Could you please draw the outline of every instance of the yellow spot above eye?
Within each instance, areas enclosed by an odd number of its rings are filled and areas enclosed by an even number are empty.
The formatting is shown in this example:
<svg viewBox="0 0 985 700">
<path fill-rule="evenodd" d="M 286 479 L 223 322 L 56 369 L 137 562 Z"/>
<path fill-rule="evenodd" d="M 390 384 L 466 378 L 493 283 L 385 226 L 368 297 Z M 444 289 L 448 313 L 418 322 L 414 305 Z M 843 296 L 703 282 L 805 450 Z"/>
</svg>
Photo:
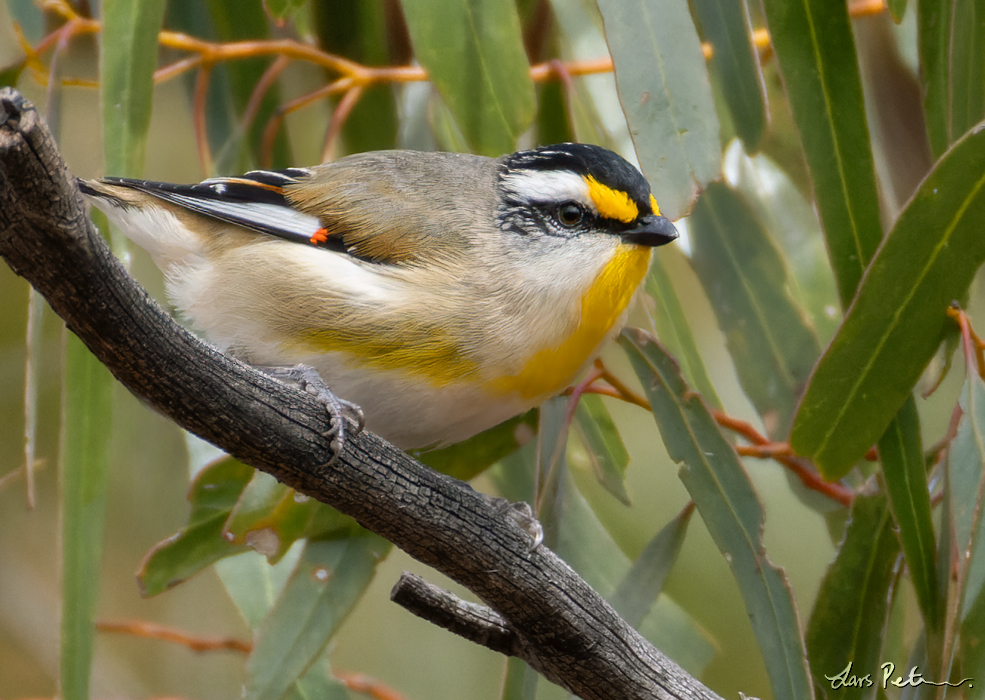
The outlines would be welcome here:
<svg viewBox="0 0 985 700">
<path fill-rule="evenodd" d="M 589 194 L 597 211 L 602 217 L 614 219 L 627 223 L 634 221 L 640 215 L 637 205 L 625 192 L 613 189 L 597 181 L 594 177 L 588 175 L 583 177 L 589 188 Z"/>
<path fill-rule="evenodd" d="M 654 195 L 650 194 L 650 202 L 652 209 L 652 214 L 659 216 L 661 215 L 660 210 Z"/>
</svg>

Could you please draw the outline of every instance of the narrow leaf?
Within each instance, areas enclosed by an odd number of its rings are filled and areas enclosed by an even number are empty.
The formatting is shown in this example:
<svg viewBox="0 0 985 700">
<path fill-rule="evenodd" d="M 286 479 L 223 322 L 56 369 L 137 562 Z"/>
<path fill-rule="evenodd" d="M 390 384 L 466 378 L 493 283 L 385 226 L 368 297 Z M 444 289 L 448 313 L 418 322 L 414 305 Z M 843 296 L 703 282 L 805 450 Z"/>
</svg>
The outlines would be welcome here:
<svg viewBox="0 0 985 700">
<path fill-rule="evenodd" d="M 985 63 L 981 60 L 985 52 L 985 3 L 980 0 L 956 0 L 952 2 L 918 2 L 918 36 L 920 67 L 924 97 L 924 112 L 933 153 L 936 158 L 985 116 Z"/>
<path fill-rule="evenodd" d="M 216 67 L 219 80 L 215 80 L 210 93 L 210 116 L 226 111 L 225 117 L 210 127 L 210 143 L 214 143 L 216 166 L 225 172 L 240 172 L 256 166 L 260 161 L 260 150 L 263 132 L 281 102 L 279 85 L 275 84 L 265 93 L 250 124 L 244 130 L 241 118 L 250 103 L 254 91 L 272 61 L 268 58 L 258 57 L 227 62 Z M 262 4 L 256 1 L 230 3 L 223 0 L 209 0 L 205 5 L 217 40 L 227 42 L 265 39 L 270 36 L 270 28 Z M 286 129 L 279 129 L 271 157 L 275 168 L 296 165 L 290 161 L 291 155 Z M 192 1 L 186 12 L 190 14 L 200 11 L 193 6 L 202 4 Z"/>
<path fill-rule="evenodd" d="M 765 89 L 756 51 L 753 46 L 747 6 L 745 0 L 695 0 L 691 4 L 704 38 L 712 50 L 709 68 L 717 77 L 717 81 L 732 118 L 736 132 L 749 153 L 758 151 L 767 123 L 767 113 Z"/>
<path fill-rule="evenodd" d="M 689 503 L 680 513 L 657 533 L 646 546 L 609 600 L 613 607 L 630 625 L 637 627 L 656 600 L 680 551 L 694 507 L 693 503 Z"/>
<path fill-rule="evenodd" d="M 985 384 L 972 368 L 969 373 L 960 402 L 963 415 L 947 457 L 951 514 L 953 519 L 957 559 L 957 574 L 958 586 L 955 594 L 959 603 L 961 676 L 975 678 L 985 671 L 985 653 L 982 649 L 985 614 L 985 517 Z M 980 691 L 971 691 L 969 697 L 981 697 Z"/>
<path fill-rule="evenodd" d="M 256 632 L 272 609 L 291 577 L 304 550 L 304 544 L 298 543 L 288 554 L 276 564 L 271 565 L 265 557 L 253 551 L 247 551 L 240 555 L 226 558 L 216 562 L 214 568 L 230 598 L 251 630 Z"/>
<path fill-rule="evenodd" d="M 285 696 L 287 700 L 349 700 L 351 696 L 346 685 L 330 675 L 327 659 L 322 659 L 312 665 L 308 672 L 297 681 L 289 694 Z"/>
<path fill-rule="evenodd" d="M 291 578 L 274 607 L 260 628 L 254 648 L 247 663 L 246 700 L 278 700 L 321 653 L 370 582 L 379 562 L 389 550 L 390 544 L 375 535 L 366 533 L 346 538 L 308 542 Z"/>
<path fill-rule="evenodd" d="M 819 343 L 802 310 L 792 297 L 786 261 L 755 215 L 738 192 L 721 183 L 712 183 L 701 196 L 690 220 L 693 265 L 713 306 L 742 386 L 773 437 L 787 434 L 800 393 L 820 352 Z"/>
<path fill-rule="evenodd" d="M 951 502 L 959 569 L 958 578 L 961 588 L 957 593 L 962 601 L 961 616 L 965 617 L 985 583 L 985 519 L 982 512 L 985 507 L 985 383 L 972 371 L 966 382 L 960 402 L 963 414 L 957 433 L 948 452 L 948 466 L 951 483 Z"/>
<path fill-rule="evenodd" d="M 619 337 L 644 387 L 665 445 L 672 459 L 681 464 L 680 475 L 712 537 L 730 564 L 743 597 L 752 626 L 760 646 L 775 697 L 779 700 L 812 698 L 813 694 L 796 607 L 788 584 L 782 571 L 773 565 L 766 556 L 762 539 L 764 516 L 763 507 L 736 453 L 699 397 L 689 391 L 675 362 L 652 337 L 636 329 L 628 329 Z"/>
<path fill-rule="evenodd" d="M 333 530 L 354 526 L 354 521 L 332 508 L 313 499 L 299 495 L 292 489 L 278 482 L 273 476 L 256 471 L 223 525 L 223 537 L 234 545 L 247 544 L 268 558 L 271 564 L 278 562 L 298 539 L 323 537 Z"/>
<path fill-rule="evenodd" d="M 435 450 L 417 452 L 413 455 L 435 470 L 466 482 L 481 473 L 493 464 L 511 454 L 531 440 L 536 435 L 538 414 L 536 410 L 532 410 L 508 420 L 501 424 L 463 441 L 447 447 Z"/>
<path fill-rule="evenodd" d="M 212 463 L 197 474 L 191 486 L 188 497 L 192 507 L 188 524 L 179 532 L 153 547 L 145 557 L 137 576 L 142 595 L 153 596 L 170 588 L 222 558 L 242 552 L 246 547 L 233 545 L 223 535 L 223 527 L 231 512 L 254 473 L 253 469 L 231 458 L 225 458 Z"/>
<path fill-rule="evenodd" d="M 985 0 L 955 0 L 950 4 L 954 17 L 949 55 L 950 59 L 949 73 L 949 142 L 953 142 L 985 118 Z"/>
<path fill-rule="evenodd" d="M 885 495 L 859 495 L 854 499 L 850 520 L 836 558 L 825 575 L 808 626 L 806 638 L 812 670 L 817 687 L 828 690 L 824 695 L 834 698 L 855 698 L 872 697 L 880 680 L 875 674 L 882 660 L 881 650 L 890 608 L 890 597 L 886 591 L 892 589 L 893 571 L 899 552 L 899 544 L 893 531 L 893 522 Z M 867 674 L 871 683 L 851 683 L 851 677 L 863 679 Z"/>
<path fill-rule="evenodd" d="M 629 455 L 612 418 L 601 396 L 594 394 L 586 394 L 580 398 L 575 414 L 575 425 L 585 447 L 599 483 L 610 493 L 625 504 L 629 506 L 629 498 L 625 485 L 625 475 L 629 462 Z"/>
<path fill-rule="evenodd" d="M 824 241 L 823 233 L 813 204 L 806 199 L 788 175 L 766 156 L 747 157 L 738 146 L 731 146 L 724 157 L 730 184 L 741 193 L 775 241 L 789 268 L 788 282 L 796 302 L 809 312 L 811 323 L 823 345 L 830 341 L 842 321 L 835 282 Z"/>
<path fill-rule="evenodd" d="M 848 307 L 868 262 L 882 238 L 877 183 L 866 118 L 862 87 L 847 4 L 825 0 L 764 0 L 763 4 L 772 42 L 811 173 L 815 195 L 843 308 Z"/>
<path fill-rule="evenodd" d="M 307 0 L 264 0 L 264 7 L 274 20 L 282 22 L 292 15 L 307 3 Z"/>
<path fill-rule="evenodd" d="M 719 127 L 705 61 L 687 3 L 646 0 L 600 0 L 598 4 L 603 16 L 607 43 L 614 62 L 617 89 L 641 166 L 665 215 L 675 220 L 685 214 L 698 190 L 720 174 Z"/>
<path fill-rule="evenodd" d="M 938 601 L 935 540 L 926 468 L 920 436 L 920 424 L 915 401 L 911 395 L 879 442 L 879 451 L 887 493 L 899 532 L 899 538 L 925 624 L 930 629 L 939 630 L 943 621 L 937 607 Z"/>
<path fill-rule="evenodd" d="M 471 147 L 477 152 L 495 156 L 515 150 L 518 139 L 531 123 L 535 112 L 534 92 L 515 3 L 497 0 L 401 0 L 416 57 L 427 70 L 431 80 L 453 114 Z"/>
<path fill-rule="evenodd" d="M 901 23 L 904 17 L 907 5 L 907 0 L 887 0 L 887 5 L 891 16 L 894 22 L 897 24 Z"/>
<path fill-rule="evenodd" d="M 103 22 L 100 46 L 100 78 L 105 157 L 107 173 L 116 176 L 138 177 L 143 167 L 147 132 L 150 125 L 153 85 L 153 73 L 156 67 L 158 45 L 157 36 L 162 24 L 165 5 L 164 0 L 143 0 L 137 3 L 126 0 L 102 0 Z"/>
<path fill-rule="evenodd" d="M 500 700 L 535 700 L 537 684 L 539 676 L 526 662 L 517 657 L 508 657 L 506 661 L 506 669 L 504 674 L 503 687 L 500 696 Z"/>
<path fill-rule="evenodd" d="M 112 430 L 112 378 L 106 369 L 72 333 L 67 335 L 63 405 L 63 435 L 60 460 L 62 591 L 59 696 L 68 700 L 88 700 L 95 631 L 94 622 L 99 593 L 100 567 L 103 548 L 109 467 L 110 437 Z"/>
<path fill-rule="evenodd" d="M 637 564 L 633 566 L 604 527 L 576 487 L 568 471 L 564 470 L 558 477 L 555 502 L 550 510 L 556 520 L 552 523 L 543 522 L 545 529 L 555 529 L 558 534 L 554 550 L 598 592 L 609 600 L 651 642 L 692 674 L 699 674 L 715 655 L 714 646 L 706 633 L 687 612 L 666 596 L 659 596 L 663 581 L 679 550 L 688 517 L 674 519 L 647 547 Z"/>
<path fill-rule="evenodd" d="M 920 2 L 917 7 L 918 39 L 920 74 L 923 83 L 924 111 L 928 135 L 934 157 L 938 157 L 946 151 L 951 141 L 948 115 L 949 63 L 951 32 L 954 5 L 950 2 Z"/>
<path fill-rule="evenodd" d="M 32 45 L 36 45 L 45 36 L 45 15 L 32 0 L 7 0 L 6 5 L 12 20 L 17 23 L 26 38 Z"/>
<path fill-rule="evenodd" d="M 715 408 L 721 408 L 722 404 L 707 373 L 686 314 L 667 269 L 673 255 L 675 262 L 684 264 L 683 255 L 678 251 L 670 251 L 655 258 L 645 282 L 645 289 L 656 305 L 655 324 L 661 342 L 668 347 L 681 364 L 686 379 L 702 396 L 709 405 Z"/>
<path fill-rule="evenodd" d="M 870 267 L 862 286 L 839 331 L 817 365 L 794 422 L 790 441 L 798 453 L 812 458 L 826 479 L 839 479 L 879 439 L 916 384 L 918 378 L 935 353 L 947 321 L 947 305 L 964 294 L 985 256 L 985 240 L 980 229 L 985 217 L 985 131 L 978 131 L 957 142 L 935 167 L 902 213 Z"/>
<path fill-rule="evenodd" d="M 396 36 L 399 10 L 394 4 L 370 2 L 352 2 L 348 0 L 322 0 L 310 4 L 313 26 L 322 49 L 366 65 L 403 65 L 410 59 L 410 55 L 402 55 L 398 48 L 404 47 L 403 37 Z M 346 152 L 361 152 L 395 147 L 399 122 L 394 87 L 385 83 L 368 87 L 346 121 L 342 133 Z"/>
</svg>

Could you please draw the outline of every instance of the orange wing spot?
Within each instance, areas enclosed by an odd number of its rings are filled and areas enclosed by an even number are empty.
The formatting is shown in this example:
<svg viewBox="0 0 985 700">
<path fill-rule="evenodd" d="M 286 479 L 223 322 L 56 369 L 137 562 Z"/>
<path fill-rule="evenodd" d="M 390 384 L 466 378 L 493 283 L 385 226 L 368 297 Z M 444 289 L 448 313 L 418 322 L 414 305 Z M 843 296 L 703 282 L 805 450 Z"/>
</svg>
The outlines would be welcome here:
<svg viewBox="0 0 985 700">
<path fill-rule="evenodd" d="M 660 217 L 661 213 L 654 195 L 650 194 L 650 202 L 653 214 Z"/>
<path fill-rule="evenodd" d="M 312 245 L 317 245 L 327 243 L 329 234 L 327 229 L 323 228 L 319 228 L 310 238 L 309 240 Z"/>
<path fill-rule="evenodd" d="M 617 220 L 626 223 L 634 221 L 639 215 L 638 207 L 626 192 L 615 190 L 599 182 L 593 177 L 589 175 L 583 177 L 589 188 L 589 194 L 599 215 L 603 217 Z"/>
</svg>

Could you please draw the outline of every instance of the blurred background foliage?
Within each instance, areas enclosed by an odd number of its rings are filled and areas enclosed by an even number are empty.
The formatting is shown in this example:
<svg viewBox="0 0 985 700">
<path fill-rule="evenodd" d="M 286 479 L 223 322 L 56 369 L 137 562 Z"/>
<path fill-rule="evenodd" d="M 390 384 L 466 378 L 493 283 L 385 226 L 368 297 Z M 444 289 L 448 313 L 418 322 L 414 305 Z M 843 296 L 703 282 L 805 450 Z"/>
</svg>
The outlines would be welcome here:
<svg viewBox="0 0 985 700">
<path fill-rule="evenodd" d="M 938 686 L 883 687 L 883 664 L 893 664 L 890 681 L 917 665 L 927 680 L 976 678 L 947 697 L 985 694 L 985 478 L 985 409 L 978 270 L 985 257 L 985 134 L 985 7 L 981 0 L 804 0 L 597 0 L 414 0 L 6 1 L 0 4 L 0 84 L 18 86 L 45 114 L 76 176 L 127 175 L 184 183 L 252 168 L 310 164 L 358 151 L 393 147 L 469 151 L 491 155 L 566 139 L 603 144 L 641 165 L 665 213 L 686 233 L 677 247 L 660 249 L 632 322 L 650 333 L 628 332 L 606 353 L 580 403 L 564 397 L 456 448 L 421 455 L 423 460 L 486 491 L 535 502 L 551 546 L 662 650 L 724 697 L 932 697 Z M 387 590 L 405 567 L 469 596 L 329 509 L 301 498 L 181 432 L 117 386 L 22 281 L 3 267 L 0 281 L 0 697 L 250 697 L 554 698 L 565 695 L 522 666 L 442 632 L 387 602 Z M 147 257 L 107 232 L 131 271 L 164 304 L 161 278 Z M 166 642 L 156 624 L 185 636 Z"/>
</svg>

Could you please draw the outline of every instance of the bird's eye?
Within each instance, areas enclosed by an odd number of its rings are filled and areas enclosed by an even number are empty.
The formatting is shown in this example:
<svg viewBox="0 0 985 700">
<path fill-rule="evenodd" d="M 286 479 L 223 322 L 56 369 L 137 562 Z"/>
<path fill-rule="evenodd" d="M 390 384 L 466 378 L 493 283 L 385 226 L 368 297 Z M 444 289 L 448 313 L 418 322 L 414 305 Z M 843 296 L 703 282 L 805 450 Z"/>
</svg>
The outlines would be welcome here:
<svg viewBox="0 0 985 700">
<path fill-rule="evenodd" d="M 555 215 L 557 220 L 561 225 L 569 228 L 578 225 L 583 220 L 585 215 L 584 210 L 581 205 L 571 201 L 559 204 Z"/>
</svg>

